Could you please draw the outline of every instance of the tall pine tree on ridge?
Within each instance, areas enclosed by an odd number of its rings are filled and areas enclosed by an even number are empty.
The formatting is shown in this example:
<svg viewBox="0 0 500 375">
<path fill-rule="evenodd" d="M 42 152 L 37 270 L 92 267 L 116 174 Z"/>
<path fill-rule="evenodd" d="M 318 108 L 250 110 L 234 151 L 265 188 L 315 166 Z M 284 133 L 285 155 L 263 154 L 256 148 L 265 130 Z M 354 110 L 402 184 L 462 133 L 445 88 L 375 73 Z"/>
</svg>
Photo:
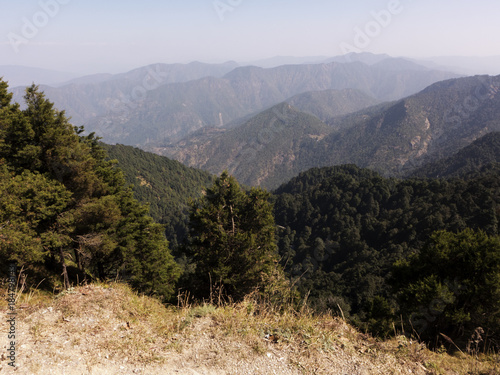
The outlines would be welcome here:
<svg viewBox="0 0 500 375">
<path fill-rule="evenodd" d="M 53 105 L 35 85 L 27 88 L 25 97 L 27 108 L 22 111 L 17 103 L 11 104 L 12 94 L 8 93 L 6 83 L 0 79 L 0 172 L 2 176 L 0 202 L 0 258 L 3 272 L 10 261 L 24 267 L 34 277 L 45 278 L 56 284 L 68 289 L 74 274 L 86 275 L 93 279 L 122 278 L 141 292 L 167 298 L 174 294 L 176 281 L 180 271 L 171 254 L 161 225 L 155 223 L 148 215 L 148 209 L 136 201 L 130 188 L 126 186 L 123 175 L 106 156 L 94 134 L 82 136 L 83 128 L 72 127 L 64 112 L 56 110 Z M 62 273 L 62 281 L 57 275 Z"/>
</svg>

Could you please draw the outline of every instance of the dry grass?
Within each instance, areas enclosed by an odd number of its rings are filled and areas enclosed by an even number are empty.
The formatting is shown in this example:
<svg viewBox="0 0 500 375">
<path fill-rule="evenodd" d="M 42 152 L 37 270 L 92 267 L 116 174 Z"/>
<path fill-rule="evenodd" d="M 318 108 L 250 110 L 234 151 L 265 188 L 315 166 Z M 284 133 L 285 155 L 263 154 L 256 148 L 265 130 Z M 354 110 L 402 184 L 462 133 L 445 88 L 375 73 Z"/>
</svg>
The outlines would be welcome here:
<svg viewBox="0 0 500 375">
<path fill-rule="evenodd" d="M 241 303 L 217 306 L 209 304 L 190 306 L 185 301 L 178 306 L 166 307 L 154 299 L 138 295 L 122 284 L 93 284 L 72 289 L 55 297 L 36 291 L 25 293 L 18 301 L 20 338 L 18 344 L 18 374 L 131 374 L 385 374 L 500 374 L 499 355 L 482 356 L 450 355 L 432 352 L 419 343 L 411 341 L 402 336 L 388 341 L 379 341 L 360 333 L 341 319 L 326 315 L 316 316 L 306 309 L 298 312 L 287 309 L 279 311 L 250 297 Z M 6 343 L 6 324 L 1 324 L 0 343 Z M 2 358 L 0 373 L 10 373 L 6 360 Z M 0 306 L 0 320 L 5 321 L 6 304 Z"/>
</svg>

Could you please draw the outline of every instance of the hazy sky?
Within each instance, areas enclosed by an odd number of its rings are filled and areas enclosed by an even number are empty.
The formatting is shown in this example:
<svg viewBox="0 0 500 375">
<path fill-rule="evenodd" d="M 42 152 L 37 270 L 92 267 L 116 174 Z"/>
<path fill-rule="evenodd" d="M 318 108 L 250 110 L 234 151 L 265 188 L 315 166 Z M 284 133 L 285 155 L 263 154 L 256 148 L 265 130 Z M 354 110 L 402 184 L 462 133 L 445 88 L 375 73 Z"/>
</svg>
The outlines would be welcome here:
<svg viewBox="0 0 500 375">
<path fill-rule="evenodd" d="M 228 60 L 249 61 L 276 56 L 334 56 L 350 50 L 389 54 L 394 56 L 424 57 L 450 55 L 471 56 L 500 55 L 500 2 L 496 0 L 355 0 L 350 2 L 335 0 L 98 0 L 0 0 L 0 65 L 25 65 L 81 73 L 109 72 L 114 73 L 157 62 L 171 63 L 192 61 L 219 62 Z"/>
</svg>

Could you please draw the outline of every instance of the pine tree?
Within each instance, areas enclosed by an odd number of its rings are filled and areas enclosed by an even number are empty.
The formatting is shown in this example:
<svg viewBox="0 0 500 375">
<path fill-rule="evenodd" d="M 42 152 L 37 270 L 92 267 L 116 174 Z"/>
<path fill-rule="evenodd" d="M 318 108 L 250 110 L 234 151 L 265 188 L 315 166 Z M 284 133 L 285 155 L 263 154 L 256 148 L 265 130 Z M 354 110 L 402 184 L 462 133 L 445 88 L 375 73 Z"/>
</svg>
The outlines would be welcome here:
<svg viewBox="0 0 500 375">
<path fill-rule="evenodd" d="M 247 193 L 241 188 L 235 178 L 224 172 L 207 191 L 203 198 L 192 204 L 190 219 L 190 240 L 191 252 L 196 268 L 193 284 L 194 292 L 200 297 L 208 297 L 213 286 L 221 288 L 224 293 L 237 301 L 256 289 L 262 289 L 270 280 L 277 265 L 277 250 L 275 242 L 275 225 L 268 193 L 261 189 L 253 188 Z"/>
<path fill-rule="evenodd" d="M 46 235 L 50 230 L 51 223 L 55 221 L 59 213 L 66 208 L 70 200 L 71 194 L 59 182 L 49 180 L 42 175 L 25 171 L 21 174 L 15 175 L 3 164 L 0 168 L 0 262 L 6 266 L 9 262 L 36 264 L 42 262 L 47 253 Z"/>
<path fill-rule="evenodd" d="M 126 187 L 123 175 L 113 162 L 106 160 L 106 155 L 94 134 L 82 136 L 83 128 L 76 128 L 71 125 L 64 112 L 56 110 L 53 105 L 35 85 L 26 90 L 26 109 L 21 112 L 19 105 L 10 103 L 11 97 L 4 82 L 0 80 L 0 172 L 2 179 L 0 183 L 0 258 L 4 261 L 14 261 L 32 271 L 36 268 L 42 276 L 50 279 L 61 272 L 53 268 L 57 263 L 63 275 L 63 287 L 69 287 L 71 280 L 68 269 L 77 269 L 81 274 L 100 279 L 117 278 L 125 279 L 140 291 L 168 298 L 173 294 L 179 273 L 179 269 L 170 253 L 163 229 L 149 217 L 147 208 L 136 201 L 130 188 Z"/>
</svg>

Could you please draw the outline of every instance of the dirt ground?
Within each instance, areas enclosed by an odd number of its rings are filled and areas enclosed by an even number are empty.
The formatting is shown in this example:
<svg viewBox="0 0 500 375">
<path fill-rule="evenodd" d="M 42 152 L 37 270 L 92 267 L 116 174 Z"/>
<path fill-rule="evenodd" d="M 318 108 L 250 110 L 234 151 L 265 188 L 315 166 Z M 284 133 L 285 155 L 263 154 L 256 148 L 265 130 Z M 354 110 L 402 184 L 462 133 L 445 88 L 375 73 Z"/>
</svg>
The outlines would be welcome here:
<svg viewBox="0 0 500 375">
<path fill-rule="evenodd" d="M 218 374 L 335 374 L 344 375 L 431 374 L 421 362 L 384 350 L 372 340 L 351 342 L 355 330 L 341 320 L 330 328 L 335 332 L 335 340 L 326 348 L 315 347 L 306 343 L 298 344 L 294 340 L 277 341 L 267 335 L 250 333 L 245 328 L 245 322 L 239 322 L 231 313 L 193 314 L 189 312 L 176 313 L 156 304 L 137 297 L 133 297 L 121 288 L 107 287 L 91 285 L 77 288 L 48 302 L 32 305 L 19 304 L 16 328 L 16 368 L 8 365 L 8 341 L 7 306 L 2 306 L 0 312 L 0 344 L 1 351 L 0 374 L 65 374 L 69 375 L 92 374 L 98 375 L 111 374 Z"/>
</svg>

